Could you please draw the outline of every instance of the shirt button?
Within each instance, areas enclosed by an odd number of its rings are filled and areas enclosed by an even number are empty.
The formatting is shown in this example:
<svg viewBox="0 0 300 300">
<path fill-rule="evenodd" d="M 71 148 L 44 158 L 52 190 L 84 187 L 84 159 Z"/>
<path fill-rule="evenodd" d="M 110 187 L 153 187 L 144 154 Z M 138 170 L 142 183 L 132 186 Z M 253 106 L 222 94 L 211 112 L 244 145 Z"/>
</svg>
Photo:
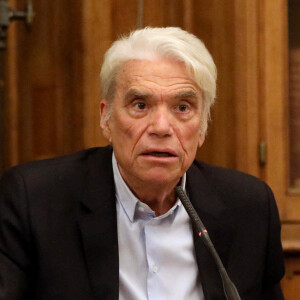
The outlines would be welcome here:
<svg viewBox="0 0 300 300">
<path fill-rule="evenodd" d="M 145 210 L 145 208 L 141 206 L 137 209 L 139 209 L 139 211 L 144 212 Z"/>
<path fill-rule="evenodd" d="M 155 265 L 152 270 L 154 272 L 152 273 L 157 273 L 158 269 L 158 266 Z"/>
</svg>

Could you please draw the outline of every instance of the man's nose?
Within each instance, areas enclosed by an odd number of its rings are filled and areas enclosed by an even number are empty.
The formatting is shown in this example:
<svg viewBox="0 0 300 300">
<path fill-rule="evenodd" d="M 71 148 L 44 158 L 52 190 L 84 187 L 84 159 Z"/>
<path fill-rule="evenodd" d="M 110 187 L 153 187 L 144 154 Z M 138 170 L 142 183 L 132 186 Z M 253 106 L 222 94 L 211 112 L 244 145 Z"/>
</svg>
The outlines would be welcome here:
<svg viewBox="0 0 300 300">
<path fill-rule="evenodd" d="M 151 123 L 149 127 L 150 133 L 151 134 L 163 137 L 164 136 L 168 136 L 172 134 L 171 117 L 170 112 L 168 112 L 167 108 L 159 108 L 152 112 L 151 121 Z"/>
</svg>

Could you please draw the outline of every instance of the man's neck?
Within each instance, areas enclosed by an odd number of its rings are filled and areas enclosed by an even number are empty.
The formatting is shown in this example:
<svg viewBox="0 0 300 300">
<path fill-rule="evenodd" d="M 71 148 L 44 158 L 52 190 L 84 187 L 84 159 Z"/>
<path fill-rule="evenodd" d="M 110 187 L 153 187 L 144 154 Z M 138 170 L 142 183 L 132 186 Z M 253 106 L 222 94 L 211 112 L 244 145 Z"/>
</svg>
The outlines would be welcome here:
<svg viewBox="0 0 300 300">
<path fill-rule="evenodd" d="M 176 196 L 174 188 L 176 187 L 177 183 L 171 184 L 167 186 L 169 187 L 163 186 L 157 186 L 153 185 L 148 189 L 144 186 L 140 186 L 136 185 L 131 187 L 130 183 L 126 182 L 126 183 L 136 197 L 142 202 L 146 204 L 155 212 L 157 216 L 162 215 L 168 211 L 175 204 L 176 200 Z"/>
<path fill-rule="evenodd" d="M 127 186 L 135 197 L 140 201 L 146 204 L 155 212 L 156 216 L 162 215 L 169 211 L 173 207 L 176 202 L 177 198 L 175 192 L 175 188 L 180 181 L 183 189 L 185 185 L 185 173 L 182 178 L 174 178 L 173 182 L 157 181 L 149 182 L 148 184 L 135 177 L 131 178 L 129 174 L 124 175 L 114 156 L 113 157 L 114 172 L 117 172 Z"/>
</svg>

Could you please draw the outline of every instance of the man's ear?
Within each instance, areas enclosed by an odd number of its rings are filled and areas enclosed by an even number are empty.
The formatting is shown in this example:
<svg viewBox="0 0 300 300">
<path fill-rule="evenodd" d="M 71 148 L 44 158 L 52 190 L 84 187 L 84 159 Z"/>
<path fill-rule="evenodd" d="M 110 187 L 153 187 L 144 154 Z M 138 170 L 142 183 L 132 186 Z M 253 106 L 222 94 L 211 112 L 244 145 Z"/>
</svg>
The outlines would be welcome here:
<svg viewBox="0 0 300 300">
<path fill-rule="evenodd" d="M 198 143 L 198 147 L 200 148 L 203 144 L 205 140 L 205 133 L 200 133 Z"/>
<path fill-rule="evenodd" d="M 104 99 L 100 101 L 100 126 L 101 126 L 104 137 L 107 138 L 111 143 L 111 133 L 109 125 L 109 119 L 106 119 L 107 115 L 109 112 L 109 104 L 108 100 Z"/>
</svg>

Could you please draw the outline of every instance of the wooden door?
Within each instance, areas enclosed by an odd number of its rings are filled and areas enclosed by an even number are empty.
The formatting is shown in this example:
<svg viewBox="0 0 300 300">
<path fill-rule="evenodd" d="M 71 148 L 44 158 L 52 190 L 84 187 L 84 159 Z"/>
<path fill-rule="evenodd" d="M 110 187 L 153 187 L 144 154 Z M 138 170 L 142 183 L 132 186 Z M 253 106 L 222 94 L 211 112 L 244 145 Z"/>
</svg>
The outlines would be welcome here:
<svg viewBox="0 0 300 300">
<path fill-rule="evenodd" d="M 61 1 L 57 0 L 50 1 L 40 0 L 34 2 L 35 18 L 31 28 L 27 28 L 24 23 L 16 22 L 9 27 L 8 34 L 8 46 L 6 52 L 6 91 L 5 118 L 5 163 L 6 167 L 22 162 L 61 155 L 79 149 L 83 147 L 82 129 L 83 125 L 82 69 L 81 10 L 80 2 L 68 0 Z M 15 9 L 23 10 L 27 1 L 10 1 L 10 5 Z"/>
</svg>

